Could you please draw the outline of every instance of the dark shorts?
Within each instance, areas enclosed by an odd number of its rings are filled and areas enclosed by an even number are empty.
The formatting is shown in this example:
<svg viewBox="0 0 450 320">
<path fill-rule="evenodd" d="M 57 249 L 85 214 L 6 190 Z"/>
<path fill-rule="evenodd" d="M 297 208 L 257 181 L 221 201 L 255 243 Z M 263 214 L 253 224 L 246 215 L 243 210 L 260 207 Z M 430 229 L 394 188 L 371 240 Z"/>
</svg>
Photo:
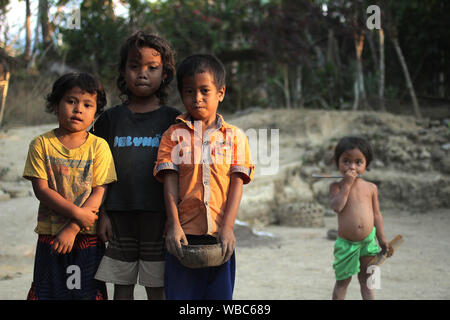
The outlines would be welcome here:
<svg viewBox="0 0 450 320">
<path fill-rule="evenodd" d="M 164 232 L 166 217 L 165 212 L 131 211 L 107 211 L 108 215 L 111 221 L 113 235 L 107 246 L 106 250 L 98 271 L 96 275 L 96 279 L 120 285 L 129 285 L 136 284 L 139 275 L 139 284 L 148 287 L 162 287 L 164 279 L 165 244 L 163 236 Z"/>
<path fill-rule="evenodd" d="M 106 249 L 105 256 L 121 261 L 134 262 L 139 260 L 148 261 L 164 261 L 165 257 L 165 245 L 163 237 L 166 218 L 165 212 L 129 211 L 131 212 L 121 211 L 108 211 L 108 215 L 111 221 L 113 236 Z"/>
<path fill-rule="evenodd" d="M 188 268 L 182 265 L 176 257 L 168 253 L 166 254 L 166 258 L 164 280 L 165 294 L 167 300 L 232 300 L 235 280 L 235 252 L 227 262 L 220 266 L 195 269 Z M 188 240 L 190 244 L 193 241 Z"/>
<path fill-rule="evenodd" d="M 28 300 L 107 300 L 107 293 L 105 283 L 94 279 L 95 274 L 104 252 L 104 244 L 94 235 L 77 234 L 71 253 L 58 254 L 51 248 L 51 244 L 55 237 L 50 235 L 39 235 L 36 250 L 33 280 L 32 285 L 27 297 Z"/>
</svg>

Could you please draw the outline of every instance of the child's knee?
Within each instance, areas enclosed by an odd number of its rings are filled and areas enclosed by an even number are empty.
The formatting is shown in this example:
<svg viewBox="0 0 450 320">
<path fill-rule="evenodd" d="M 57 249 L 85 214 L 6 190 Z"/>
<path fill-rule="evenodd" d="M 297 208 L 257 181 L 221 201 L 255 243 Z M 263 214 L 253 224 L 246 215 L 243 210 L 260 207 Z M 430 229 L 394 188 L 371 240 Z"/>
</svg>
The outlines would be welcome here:
<svg viewBox="0 0 450 320">
<path fill-rule="evenodd" d="M 371 273 L 368 273 L 369 261 L 370 261 L 372 257 L 368 256 L 369 257 L 362 257 L 361 260 L 360 271 L 358 274 L 358 278 L 360 282 L 360 283 L 364 281 L 364 284 L 371 275 Z"/>
<path fill-rule="evenodd" d="M 366 283 L 368 279 L 371 275 L 371 274 L 367 272 L 367 268 L 361 268 L 361 270 L 358 274 L 358 279 L 361 285 L 362 284 L 366 284 Z"/>
<path fill-rule="evenodd" d="M 350 284 L 352 277 L 349 277 L 349 278 L 341 280 L 336 280 L 336 287 L 346 287 Z"/>
</svg>

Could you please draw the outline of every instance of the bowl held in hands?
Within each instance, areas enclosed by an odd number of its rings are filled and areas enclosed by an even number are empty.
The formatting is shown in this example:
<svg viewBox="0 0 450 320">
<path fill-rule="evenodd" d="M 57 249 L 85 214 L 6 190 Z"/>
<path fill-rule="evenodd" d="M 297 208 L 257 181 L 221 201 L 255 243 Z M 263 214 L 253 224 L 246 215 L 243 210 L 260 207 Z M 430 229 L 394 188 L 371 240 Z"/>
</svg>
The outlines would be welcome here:
<svg viewBox="0 0 450 320">
<path fill-rule="evenodd" d="M 225 256 L 222 253 L 222 247 L 220 243 L 214 244 L 206 244 L 186 245 L 182 245 L 183 258 L 179 260 L 182 265 L 189 268 L 201 268 L 219 266 L 223 264 Z"/>
</svg>

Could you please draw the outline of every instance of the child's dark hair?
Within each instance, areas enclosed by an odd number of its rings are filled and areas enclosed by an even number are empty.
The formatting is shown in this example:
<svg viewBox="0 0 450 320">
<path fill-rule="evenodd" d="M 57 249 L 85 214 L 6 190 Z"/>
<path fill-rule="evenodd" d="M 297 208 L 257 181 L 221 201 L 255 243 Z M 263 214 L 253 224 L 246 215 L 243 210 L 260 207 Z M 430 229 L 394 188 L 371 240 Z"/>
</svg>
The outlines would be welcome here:
<svg viewBox="0 0 450 320">
<path fill-rule="evenodd" d="M 130 36 L 122 46 L 120 50 L 119 75 L 116 82 L 117 86 L 120 91 L 120 97 L 123 103 L 128 103 L 132 94 L 127 87 L 124 75 L 128 56 L 130 50 L 135 49 L 139 52 L 141 48 L 146 47 L 152 48 L 160 53 L 163 66 L 163 72 L 166 76 L 155 94 L 159 99 L 161 106 L 167 102 L 168 95 L 167 91 L 170 83 L 173 79 L 175 74 L 175 51 L 170 46 L 168 42 L 162 38 L 154 34 L 148 34 L 141 31 L 137 31 Z"/>
<path fill-rule="evenodd" d="M 56 113 L 56 108 L 67 91 L 75 87 L 77 87 L 90 94 L 97 94 L 97 105 L 96 116 L 102 112 L 107 103 L 106 94 L 102 85 L 95 77 L 87 73 L 83 73 L 72 72 L 63 75 L 54 82 L 51 93 L 46 96 L 46 111 L 50 113 Z"/>
<path fill-rule="evenodd" d="M 340 140 L 335 148 L 334 155 L 334 161 L 337 167 L 339 167 L 339 159 L 342 154 L 346 151 L 354 149 L 359 149 L 363 154 L 366 160 L 366 168 L 368 168 L 370 164 L 373 159 L 373 151 L 371 146 L 367 140 L 361 137 L 350 136 L 346 136 Z"/>
<path fill-rule="evenodd" d="M 210 72 L 214 77 L 214 82 L 217 89 L 219 89 L 225 86 L 226 72 L 225 68 L 221 61 L 213 55 L 207 54 L 195 54 L 197 55 L 192 55 L 184 59 L 179 65 L 177 69 L 177 86 L 180 93 L 182 90 L 182 82 L 185 76 L 193 76 L 199 73 Z"/>
</svg>

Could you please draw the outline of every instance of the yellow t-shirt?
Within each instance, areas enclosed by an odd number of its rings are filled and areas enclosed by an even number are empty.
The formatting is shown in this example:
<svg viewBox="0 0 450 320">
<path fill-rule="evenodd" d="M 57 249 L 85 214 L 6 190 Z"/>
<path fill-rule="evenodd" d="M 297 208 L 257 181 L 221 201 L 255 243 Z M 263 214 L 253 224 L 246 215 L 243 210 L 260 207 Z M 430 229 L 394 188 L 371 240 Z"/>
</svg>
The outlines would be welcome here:
<svg viewBox="0 0 450 320">
<path fill-rule="evenodd" d="M 23 177 L 27 179 L 36 178 L 47 180 L 49 188 L 53 189 L 66 199 L 81 207 L 90 195 L 93 187 L 108 184 L 117 180 L 112 154 L 106 141 L 90 133 L 84 144 L 74 149 L 68 149 L 62 144 L 52 130 L 35 138 L 30 144 Z M 37 226 L 35 230 L 38 234 L 56 235 L 70 220 L 61 214 L 56 213 L 41 202 L 38 211 Z M 96 230 L 95 226 L 89 230 L 82 233 L 95 234 Z"/>
</svg>

